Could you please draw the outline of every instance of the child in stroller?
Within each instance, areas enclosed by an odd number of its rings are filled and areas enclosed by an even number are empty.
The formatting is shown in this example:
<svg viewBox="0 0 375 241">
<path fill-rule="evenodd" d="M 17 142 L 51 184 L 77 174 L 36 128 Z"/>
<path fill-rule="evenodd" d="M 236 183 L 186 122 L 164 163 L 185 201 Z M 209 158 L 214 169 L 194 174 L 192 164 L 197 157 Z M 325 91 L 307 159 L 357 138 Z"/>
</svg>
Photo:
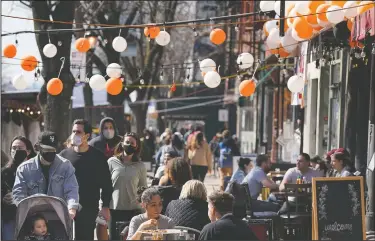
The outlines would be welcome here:
<svg viewBox="0 0 375 241">
<path fill-rule="evenodd" d="M 48 223 L 44 216 L 42 214 L 36 213 L 30 217 L 29 224 L 30 222 L 30 235 L 25 235 L 25 240 L 62 240 L 62 238 L 54 237 L 48 232 L 47 223 Z"/>
</svg>

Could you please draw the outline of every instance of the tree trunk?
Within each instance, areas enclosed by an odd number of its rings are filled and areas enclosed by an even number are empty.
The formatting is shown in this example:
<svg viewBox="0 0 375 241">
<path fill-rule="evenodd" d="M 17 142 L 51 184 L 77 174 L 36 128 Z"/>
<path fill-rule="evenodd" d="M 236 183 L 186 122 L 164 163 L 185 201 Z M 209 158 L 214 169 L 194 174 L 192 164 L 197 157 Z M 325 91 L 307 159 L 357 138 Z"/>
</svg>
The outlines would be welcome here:
<svg viewBox="0 0 375 241">
<path fill-rule="evenodd" d="M 135 114 L 136 122 L 136 128 L 137 133 L 142 133 L 146 126 L 147 112 L 147 107 L 145 108 L 143 106 L 142 107 L 134 108 L 132 109 L 134 116 Z"/>
<path fill-rule="evenodd" d="M 70 71 L 70 58 L 72 35 L 70 32 L 65 34 L 50 34 L 51 42 L 58 47 L 57 55 L 51 59 L 45 57 L 43 53 L 43 47 L 49 42 L 47 34 L 37 34 L 36 39 L 43 63 L 42 75 L 45 81 L 38 96 L 38 100 L 42 110 L 44 118 L 44 129 L 46 130 L 55 132 L 58 136 L 60 147 L 62 147 L 62 143 L 66 140 L 70 131 L 68 121 L 72 94 L 75 81 L 73 76 Z M 39 19 L 50 20 L 50 15 L 52 15 L 53 20 L 71 22 L 74 20 L 75 1 L 62 1 L 57 4 L 54 11 L 50 12 L 47 1 L 32 1 L 32 10 L 34 18 Z M 47 93 L 46 85 L 50 79 L 59 77 L 61 79 L 64 87 L 62 93 L 56 96 L 53 96 Z M 34 26 L 36 30 L 44 30 L 49 27 L 53 29 L 72 29 L 72 24 L 43 23 L 35 21 Z M 60 58 L 65 57 L 65 63 L 62 69 L 60 76 L 58 76 L 62 63 Z M 58 41 L 59 41 L 63 44 L 59 46 Z"/>
</svg>

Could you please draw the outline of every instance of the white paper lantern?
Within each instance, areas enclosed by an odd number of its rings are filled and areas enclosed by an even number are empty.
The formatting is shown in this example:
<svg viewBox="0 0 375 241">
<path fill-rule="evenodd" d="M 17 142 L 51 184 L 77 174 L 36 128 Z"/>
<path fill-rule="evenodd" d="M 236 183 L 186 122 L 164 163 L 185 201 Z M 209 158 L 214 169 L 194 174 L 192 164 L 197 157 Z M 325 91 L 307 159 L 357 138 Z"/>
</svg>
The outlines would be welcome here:
<svg viewBox="0 0 375 241">
<path fill-rule="evenodd" d="M 334 5 L 332 6 L 331 6 L 327 9 L 327 13 L 326 14 L 327 18 L 330 23 L 335 24 L 339 23 L 344 20 L 344 12 L 341 7 Z"/>
<path fill-rule="evenodd" d="M 89 83 L 90 87 L 95 90 L 98 91 L 105 89 L 106 81 L 104 77 L 101 75 L 97 74 L 95 75 L 94 75 L 90 78 Z"/>
<path fill-rule="evenodd" d="M 323 21 L 318 18 L 317 17 L 317 21 L 320 26 L 324 28 L 330 26 L 331 24 L 331 23 L 327 21 L 328 22 L 324 21 Z"/>
<path fill-rule="evenodd" d="M 203 60 L 200 63 L 200 68 L 201 72 L 208 73 L 206 72 L 212 71 L 216 69 L 216 63 L 211 59 L 208 58 Z"/>
<path fill-rule="evenodd" d="M 115 63 L 111 63 L 110 66 L 109 64 L 106 70 L 107 75 L 111 78 L 120 78 L 122 72 L 121 70 L 121 66 L 119 64 Z"/>
<path fill-rule="evenodd" d="M 274 10 L 274 7 L 272 3 L 270 5 L 270 1 L 261 1 L 260 4 L 260 9 L 262 12 L 266 12 Z"/>
<path fill-rule="evenodd" d="M 170 34 L 168 32 L 164 31 L 160 31 L 160 32 L 156 38 L 155 39 L 156 43 L 162 46 L 163 46 L 167 45 L 170 41 Z"/>
<path fill-rule="evenodd" d="M 353 17 L 357 16 L 357 8 L 356 8 L 358 5 L 358 1 L 348 1 L 344 4 L 343 8 L 344 14 L 345 17 L 349 19 L 349 18 L 353 18 Z"/>
<path fill-rule="evenodd" d="M 268 37 L 266 41 L 267 45 L 270 49 L 278 48 L 280 44 L 280 37 L 279 30 L 278 28 L 276 29 L 271 30 L 271 32 L 270 32 Z"/>
<path fill-rule="evenodd" d="M 28 83 L 27 82 L 22 74 L 15 76 L 12 81 L 13 86 L 18 90 L 23 90 L 27 88 L 28 87 Z"/>
<path fill-rule="evenodd" d="M 205 83 L 207 87 L 211 88 L 215 88 L 219 86 L 221 82 L 221 76 L 215 71 L 209 71 L 205 74 L 204 79 L 204 83 Z"/>
<path fill-rule="evenodd" d="M 127 46 L 127 41 L 125 40 L 126 39 L 120 36 L 117 36 L 112 42 L 112 46 L 114 50 L 118 52 L 122 52 L 126 50 Z"/>
<path fill-rule="evenodd" d="M 276 20 L 271 20 L 264 23 L 265 27 L 264 25 L 264 30 L 267 31 L 268 34 L 274 29 L 278 28 L 278 21 Z"/>
<path fill-rule="evenodd" d="M 238 64 L 240 69 L 245 69 L 249 68 L 253 65 L 254 61 L 254 57 L 249 53 L 242 53 L 238 56 L 237 60 L 237 64 Z"/>
<path fill-rule="evenodd" d="M 298 93 L 302 91 L 304 87 L 304 81 L 302 77 L 298 75 L 293 75 L 295 76 L 290 77 L 287 83 L 287 86 L 290 91 L 294 93 Z"/>
<path fill-rule="evenodd" d="M 56 56 L 57 52 L 57 48 L 54 44 L 48 43 L 50 44 L 46 44 L 43 49 L 43 54 L 48 58 L 54 58 L 52 57 Z"/>
<path fill-rule="evenodd" d="M 297 47 L 298 46 L 298 42 L 297 40 L 293 38 L 292 33 L 292 28 L 290 28 L 285 32 L 285 36 L 281 38 L 281 41 L 280 41 L 283 48 L 289 53 L 293 52 Z"/>
<path fill-rule="evenodd" d="M 294 8 L 296 9 L 296 12 L 302 15 L 304 15 L 309 14 L 310 10 L 309 9 L 309 1 L 297 1 Z"/>
</svg>

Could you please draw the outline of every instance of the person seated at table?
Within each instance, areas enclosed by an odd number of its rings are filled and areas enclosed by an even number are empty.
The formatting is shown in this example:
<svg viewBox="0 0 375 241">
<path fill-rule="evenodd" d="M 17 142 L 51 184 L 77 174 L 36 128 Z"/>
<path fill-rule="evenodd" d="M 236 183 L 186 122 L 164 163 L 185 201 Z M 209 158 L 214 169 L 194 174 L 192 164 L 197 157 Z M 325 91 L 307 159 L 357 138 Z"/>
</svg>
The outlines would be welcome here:
<svg viewBox="0 0 375 241">
<path fill-rule="evenodd" d="M 198 180 L 190 180 L 183 185 L 182 190 L 180 196 L 178 200 L 172 200 L 167 207 L 165 215 L 171 218 L 177 226 L 181 226 L 202 230 L 203 227 L 210 222 L 208 215 L 207 192 L 206 188 L 202 182 Z"/>
<path fill-rule="evenodd" d="M 324 161 L 320 158 L 321 157 L 317 155 L 312 158 L 311 157 L 310 164 L 312 169 L 317 171 L 321 172 L 322 176 L 326 176 L 328 170 L 326 165 Z"/>
<path fill-rule="evenodd" d="M 208 215 L 212 223 L 206 225 L 200 233 L 199 240 L 259 240 L 250 228 L 248 224 L 244 221 L 240 219 L 235 217 L 232 212 L 234 203 L 234 198 L 231 194 L 220 191 L 214 191 L 208 198 Z"/>
<path fill-rule="evenodd" d="M 127 240 L 142 240 L 145 235 L 141 232 L 145 230 L 168 229 L 172 229 L 175 225 L 173 221 L 168 217 L 161 214 L 163 206 L 162 200 L 158 191 L 155 187 L 151 187 L 146 189 L 140 194 L 141 196 L 140 200 L 142 207 L 145 211 L 145 213 L 135 216 L 131 219 L 129 227 L 128 235 Z"/>
<path fill-rule="evenodd" d="M 238 161 L 238 168 L 236 171 L 232 176 L 230 180 L 230 182 L 234 181 L 235 182 L 241 184 L 243 181 L 245 177 L 250 171 L 252 168 L 252 160 L 249 158 L 243 158 L 241 157 Z M 229 185 L 228 187 L 227 185 L 226 192 L 228 192 Z"/>
<path fill-rule="evenodd" d="M 304 153 L 300 154 L 297 160 L 296 167 L 292 168 L 291 168 L 286 172 L 282 181 L 279 188 L 280 192 L 285 190 L 285 184 L 296 184 L 298 178 L 305 179 L 306 182 L 311 183 L 313 177 L 322 177 L 323 175 L 321 172 L 314 170 L 310 167 L 310 157 L 307 153 Z"/>
<path fill-rule="evenodd" d="M 279 185 L 274 182 L 267 177 L 267 173 L 271 170 L 271 162 L 268 156 L 264 155 L 258 155 L 256 159 L 256 165 L 247 175 L 244 179 L 242 183 L 246 183 L 248 184 L 251 197 L 252 201 L 251 206 L 253 212 L 264 212 L 269 211 L 276 212 L 280 209 L 279 205 L 274 203 L 260 200 L 257 200 L 261 192 L 263 187 L 274 189 L 278 189 Z"/>
<path fill-rule="evenodd" d="M 338 150 L 331 156 L 331 160 L 332 168 L 335 170 L 334 177 L 344 177 L 353 176 L 353 175 L 349 170 L 351 169 L 349 157 L 344 153 L 339 150 Z"/>
</svg>

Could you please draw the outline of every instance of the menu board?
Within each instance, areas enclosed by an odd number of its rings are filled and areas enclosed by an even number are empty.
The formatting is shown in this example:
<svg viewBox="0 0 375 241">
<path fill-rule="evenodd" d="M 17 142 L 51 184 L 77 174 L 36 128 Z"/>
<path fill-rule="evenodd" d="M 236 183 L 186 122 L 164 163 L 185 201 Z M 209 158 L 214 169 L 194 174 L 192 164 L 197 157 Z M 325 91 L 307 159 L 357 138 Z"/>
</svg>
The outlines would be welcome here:
<svg viewBox="0 0 375 241">
<path fill-rule="evenodd" d="M 313 178 L 312 182 L 313 208 L 313 225 L 312 229 L 313 233 L 313 240 L 366 240 L 365 227 L 365 211 L 364 188 L 363 177 L 341 177 L 339 178 Z"/>
</svg>

